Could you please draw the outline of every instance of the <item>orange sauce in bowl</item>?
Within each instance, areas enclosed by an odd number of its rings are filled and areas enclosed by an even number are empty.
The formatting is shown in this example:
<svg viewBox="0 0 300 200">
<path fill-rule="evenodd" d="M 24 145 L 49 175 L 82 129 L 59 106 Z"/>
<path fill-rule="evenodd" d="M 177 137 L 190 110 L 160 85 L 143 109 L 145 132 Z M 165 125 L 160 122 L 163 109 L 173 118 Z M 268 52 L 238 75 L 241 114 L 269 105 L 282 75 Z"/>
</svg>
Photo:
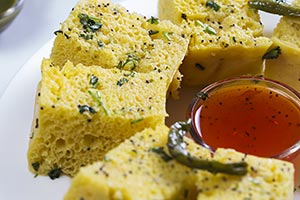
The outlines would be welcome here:
<svg viewBox="0 0 300 200">
<path fill-rule="evenodd" d="M 219 147 L 228 148 L 232 148 L 238 151 L 259 156 L 268 157 L 272 157 L 277 155 L 299 142 L 300 138 L 300 106 L 283 94 L 273 89 L 257 84 L 250 85 L 234 85 L 220 88 L 214 91 L 210 92 L 205 100 L 201 100 L 193 110 L 192 114 L 193 123 L 197 133 L 204 143 L 214 150 Z"/>
</svg>

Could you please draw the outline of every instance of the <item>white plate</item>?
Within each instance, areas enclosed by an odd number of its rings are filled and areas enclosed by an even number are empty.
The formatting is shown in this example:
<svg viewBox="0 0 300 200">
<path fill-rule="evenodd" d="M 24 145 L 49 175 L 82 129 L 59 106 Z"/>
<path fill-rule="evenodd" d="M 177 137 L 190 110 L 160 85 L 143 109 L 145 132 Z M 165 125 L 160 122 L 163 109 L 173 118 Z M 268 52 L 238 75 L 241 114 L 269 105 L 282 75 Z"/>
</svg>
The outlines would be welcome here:
<svg viewBox="0 0 300 200">
<path fill-rule="evenodd" d="M 33 116 L 34 100 L 37 85 L 40 78 L 40 64 L 43 57 L 48 57 L 52 46 L 53 40 L 51 40 L 40 49 L 22 68 L 12 81 L 0 101 L 0 187 L 0 200 L 14 200 L 18 199 L 33 200 L 37 199 L 50 200 L 62 199 L 70 184 L 70 178 L 63 177 L 53 181 L 46 177 L 40 176 L 36 178 L 28 170 L 26 157 L 30 133 L 31 121 Z M 136 11 L 147 16 L 156 16 L 156 6 L 157 0 L 138 2 L 131 0 L 121 2 L 125 7 L 132 11 Z M 262 17 L 263 22 L 266 26 L 266 33 L 270 34 L 273 28 L 279 19 L 271 15 L 263 14 Z M 177 112 L 180 113 L 179 118 L 184 118 L 186 106 L 189 101 L 189 95 L 183 101 L 172 102 L 172 107 L 177 104 L 181 105 Z M 295 197 L 295 200 L 299 198 Z"/>
</svg>

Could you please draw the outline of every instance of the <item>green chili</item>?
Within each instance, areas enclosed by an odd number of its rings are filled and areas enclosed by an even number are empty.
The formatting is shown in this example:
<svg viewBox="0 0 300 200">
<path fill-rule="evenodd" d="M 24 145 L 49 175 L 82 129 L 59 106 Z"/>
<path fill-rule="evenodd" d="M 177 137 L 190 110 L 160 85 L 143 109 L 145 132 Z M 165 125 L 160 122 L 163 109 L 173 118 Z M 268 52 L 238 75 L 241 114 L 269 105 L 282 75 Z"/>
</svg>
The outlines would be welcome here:
<svg viewBox="0 0 300 200">
<path fill-rule="evenodd" d="M 261 10 L 267 12 L 280 15 L 293 16 L 300 16 L 300 7 L 289 3 L 285 0 L 249 0 L 248 5 L 253 8 Z"/>
<path fill-rule="evenodd" d="M 226 164 L 213 160 L 206 160 L 200 159 L 191 155 L 186 149 L 186 144 L 184 140 L 185 133 L 189 131 L 191 123 L 191 118 L 185 122 L 177 122 L 170 127 L 168 138 L 168 145 L 169 151 L 173 158 L 177 160 L 178 162 L 191 168 L 195 168 L 208 171 L 212 173 L 223 173 L 233 175 L 237 175 L 239 176 L 247 174 L 247 168 L 248 164 L 243 161 L 234 163 L 230 163 Z"/>
</svg>

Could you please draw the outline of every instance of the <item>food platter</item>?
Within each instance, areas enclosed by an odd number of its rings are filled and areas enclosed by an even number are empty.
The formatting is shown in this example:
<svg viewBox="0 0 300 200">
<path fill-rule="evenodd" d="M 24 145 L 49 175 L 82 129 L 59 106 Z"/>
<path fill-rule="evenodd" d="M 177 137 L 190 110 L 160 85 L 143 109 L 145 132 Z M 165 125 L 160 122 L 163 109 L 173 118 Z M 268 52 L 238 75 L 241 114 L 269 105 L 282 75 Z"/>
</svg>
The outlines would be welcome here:
<svg viewBox="0 0 300 200">
<path fill-rule="evenodd" d="M 66 177 L 62 177 L 54 181 L 42 176 L 36 177 L 28 171 L 26 155 L 27 151 L 34 105 L 34 99 L 37 85 L 41 77 L 40 70 L 40 64 L 42 59 L 49 56 L 53 42 L 53 38 L 41 48 L 21 69 L 12 81 L 5 92 L 0 101 L 0 154 L 1 158 L 0 183 L 0 199 L 41 199 L 45 200 L 50 199 L 62 199 L 70 184 L 70 178 Z M 176 120 L 180 120 L 184 119 L 187 106 L 194 94 L 197 88 L 184 88 L 181 92 L 181 99 L 177 101 L 171 100 L 168 101 L 167 109 L 170 116 L 167 120 L 167 123 L 171 123 Z M 135 0 L 127 0 L 120 3 L 131 11 L 135 11 L 143 14 L 149 17 L 156 16 L 157 0 L 148 1 L 144 0 L 137 3 Z M 265 34 L 270 35 L 279 18 L 276 16 L 262 13 L 262 21 L 265 26 Z M 299 199 L 299 194 L 296 194 L 295 199 Z"/>
</svg>

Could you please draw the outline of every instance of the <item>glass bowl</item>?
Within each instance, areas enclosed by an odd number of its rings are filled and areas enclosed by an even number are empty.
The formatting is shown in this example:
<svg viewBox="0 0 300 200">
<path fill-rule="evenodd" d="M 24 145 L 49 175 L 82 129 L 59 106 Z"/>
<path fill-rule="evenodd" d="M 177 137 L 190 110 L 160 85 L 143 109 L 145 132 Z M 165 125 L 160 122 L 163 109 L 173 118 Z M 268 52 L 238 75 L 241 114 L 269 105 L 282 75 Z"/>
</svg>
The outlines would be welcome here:
<svg viewBox="0 0 300 200">
<path fill-rule="evenodd" d="M 0 33 L 5 30 L 8 26 L 15 18 L 18 15 L 22 8 L 24 0 L 15 0 L 15 2 L 7 9 L 6 9 L 2 12 L 0 12 Z"/>
<path fill-rule="evenodd" d="M 196 97 L 189 106 L 187 112 L 187 118 L 192 118 L 192 123 L 190 133 L 195 142 L 207 148 L 213 153 L 217 148 L 231 148 L 241 152 L 264 157 L 275 158 L 293 162 L 300 157 L 300 94 L 290 87 L 279 82 L 261 77 L 250 77 L 246 76 L 223 80 L 212 84 L 197 93 Z M 296 168 L 300 168 L 300 164 L 294 163 Z"/>
</svg>

